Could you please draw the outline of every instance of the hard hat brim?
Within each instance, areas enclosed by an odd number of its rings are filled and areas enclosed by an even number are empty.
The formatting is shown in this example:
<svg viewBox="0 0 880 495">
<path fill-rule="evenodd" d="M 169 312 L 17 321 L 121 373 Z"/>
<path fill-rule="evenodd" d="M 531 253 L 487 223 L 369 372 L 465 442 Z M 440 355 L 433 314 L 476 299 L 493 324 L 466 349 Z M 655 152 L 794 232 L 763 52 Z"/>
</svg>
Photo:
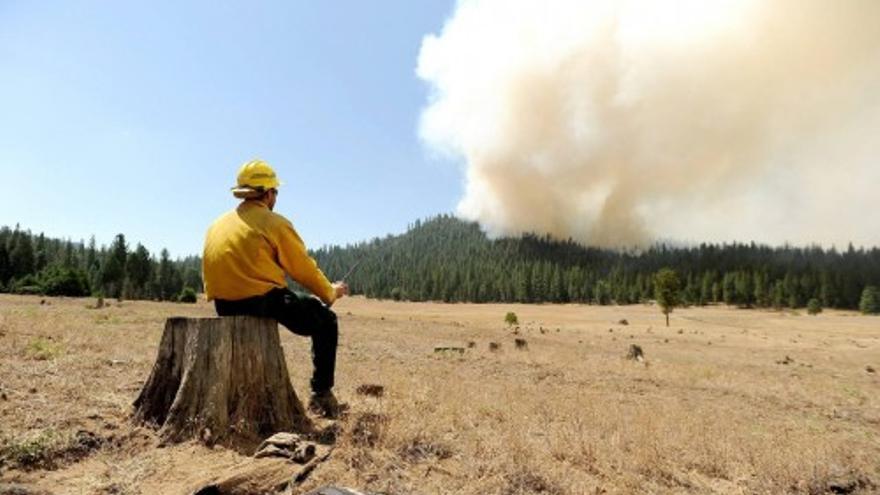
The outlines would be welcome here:
<svg viewBox="0 0 880 495">
<path fill-rule="evenodd" d="M 233 190 L 233 197 L 240 199 L 253 199 L 261 196 L 263 193 L 258 191 L 237 189 L 238 190 Z"/>
<path fill-rule="evenodd" d="M 243 199 L 251 198 L 256 197 L 262 195 L 266 191 L 270 189 L 275 189 L 284 184 L 280 181 L 273 187 L 265 188 L 261 187 L 257 188 L 249 186 L 238 186 L 231 188 L 232 193 L 236 198 Z"/>
</svg>

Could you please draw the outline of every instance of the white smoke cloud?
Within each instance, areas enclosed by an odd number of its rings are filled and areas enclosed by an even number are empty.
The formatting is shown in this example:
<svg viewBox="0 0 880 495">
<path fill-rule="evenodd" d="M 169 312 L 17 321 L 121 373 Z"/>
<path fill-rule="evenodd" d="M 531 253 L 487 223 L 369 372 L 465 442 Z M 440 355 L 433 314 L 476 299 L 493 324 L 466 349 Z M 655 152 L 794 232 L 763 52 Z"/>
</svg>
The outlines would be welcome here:
<svg viewBox="0 0 880 495">
<path fill-rule="evenodd" d="M 599 246 L 641 246 L 658 238 L 685 241 L 742 241 L 880 245 L 880 8 L 877 0 L 655 0 L 604 2 L 584 0 L 461 0 L 441 32 L 424 38 L 416 71 L 433 93 L 422 115 L 421 135 L 431 148 L 463 158 L 466 164 L 466 187 L 458 212 L 496 235 L 535 231 Z"/>
</svg>

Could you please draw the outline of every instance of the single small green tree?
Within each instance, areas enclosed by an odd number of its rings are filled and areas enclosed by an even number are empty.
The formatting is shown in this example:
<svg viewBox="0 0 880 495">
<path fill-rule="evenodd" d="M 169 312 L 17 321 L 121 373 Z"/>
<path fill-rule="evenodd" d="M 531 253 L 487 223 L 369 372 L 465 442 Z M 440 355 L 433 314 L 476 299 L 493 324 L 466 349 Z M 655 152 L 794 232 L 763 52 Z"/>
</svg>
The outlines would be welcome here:
<svg viewBox="0 0 880 495">
<path fill-rule="evenodd" d="M 190 287 L 184 287 L 179 296 L 178 297 L 178 301 L 184 303 L 197 303 L 197 295 L 194 289 Z"/>
<path fill-rule="evenodd" d="M 391 290 L 390 294 L 392 299 L 396 301 L 400 301 L 402 298 L 402 292 L 400 288 L 399 287 L 395 287 Z"/>
<path fill-rule="evenodd" d="M 811 298 L 808 302 L 807 306 L 807 310 L 808 314 L 812 315 L 816 315 L 822 312 L 823 309 L 820 301 L 816 298 Z"/>
<path fill-rule="evenodd" d="M 864 314 L 880 314 L 880 294 L 875 286 L 869 285 L 864 288 L 861 295 L 859 307 L 860 311 Z"/>
<path fill-rule="evenodd" d="M 505 323 L 509 326 L 517 325 L 518 323 L 518 319 L 517 315 L 513 312 L 507 312 L 504 319 Z"/>
<path fill-rule="evenodd" d="M 676 272 L 669 268 L 663 268 L 654 275 L 655 298 L 663 313 L 666 317 L 666 326 L 669 327 L 669 315 L 679 303 L 680 280 Z"/>
</svg>

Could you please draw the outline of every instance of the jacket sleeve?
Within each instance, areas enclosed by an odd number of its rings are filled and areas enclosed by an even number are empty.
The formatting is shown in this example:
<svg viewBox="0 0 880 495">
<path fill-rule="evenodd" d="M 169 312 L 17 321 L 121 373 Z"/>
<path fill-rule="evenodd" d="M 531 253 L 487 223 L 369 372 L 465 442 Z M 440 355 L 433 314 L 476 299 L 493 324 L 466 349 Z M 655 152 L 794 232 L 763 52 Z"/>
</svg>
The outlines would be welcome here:
<svg viewBox="0 0 880 495">
<path fill-rule="evenodd" d="M 309 255 L 303 242 L 289 221 L 284 219 L 279 222 L 277 243 L 278 251 L 278 260 L 281 266 L 290 277 L 316 295 L 326 304 L 332 304 L 335 300 L 336 293 L 331 284 L 324 274 L 318 267 L 316 261 Z"/>
</svg>

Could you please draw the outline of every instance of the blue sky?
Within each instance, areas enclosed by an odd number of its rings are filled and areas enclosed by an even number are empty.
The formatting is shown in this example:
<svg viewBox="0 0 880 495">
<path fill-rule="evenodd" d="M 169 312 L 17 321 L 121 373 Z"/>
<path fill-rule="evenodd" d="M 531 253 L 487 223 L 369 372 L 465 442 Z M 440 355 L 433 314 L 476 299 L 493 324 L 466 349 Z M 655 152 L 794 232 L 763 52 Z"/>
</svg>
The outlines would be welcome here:
<svg viewBox="0 0 880 495">
<path fill-rule="evenodd" d="M 417 218 L 453 211 L 462 191 L 462 167 L 431 155 L 418 139 L 418 119 L 427 99 L 427 86 L 414 75 L 422 36 L 439 31 L 454 7 L 453 1 L 393 1 L 367 2 L 60 2 L 0 1 L 0 165 L 6 193 L 0 196 L 0 225 L 19 224 L 34 231 L 77 240 L 94 234 L 99 243 L 108 243 L 115 233 L 124 233 L 132 246 L 139 241 L 155 252 L 165 246 L 176 256 L 200 253 L 205 229 L 215 217 L 236 205 L 229 191 L 239 164 L 258 156 L 272 163 L 285 183 L 276 210 L 292 220 L 309 246 L 353 242 L 400 231 Z"/>
</svg>

